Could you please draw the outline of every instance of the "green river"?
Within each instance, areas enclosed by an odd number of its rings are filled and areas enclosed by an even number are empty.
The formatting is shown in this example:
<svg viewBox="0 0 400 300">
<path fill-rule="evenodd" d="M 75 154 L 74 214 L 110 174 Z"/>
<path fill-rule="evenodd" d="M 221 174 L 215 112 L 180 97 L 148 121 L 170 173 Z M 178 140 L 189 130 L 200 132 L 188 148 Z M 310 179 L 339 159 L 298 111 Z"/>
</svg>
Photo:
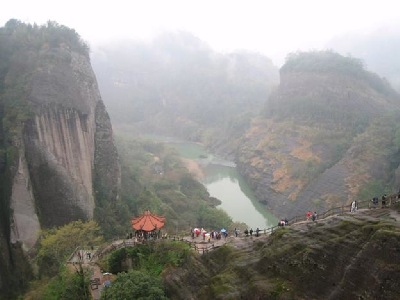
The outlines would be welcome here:
<svg viewBox="0 0 400 300">
<path fill-rule="evenodd" d="M 261 229 L 268 228 L 277 225 L 278 219 L 261 204 L 254 196 L 251 189 L 238 172 L 234 163 L 226 160 L 220 159 L 209 153 L 199 144 L 186 142 L 178 142 L 170 140 L 164 140 L 165 143 L 176 148 L 181 155 L 186 158 L 196 160 L 200 165 L 204 174 L 202 182 L 207 189 L 211 196 L 218 198 L 222 203 L 219 207 L 226 211 L 233 221 L 246 223 L 249 227 L 254 229 L 258 227 Z"/>
</svg>

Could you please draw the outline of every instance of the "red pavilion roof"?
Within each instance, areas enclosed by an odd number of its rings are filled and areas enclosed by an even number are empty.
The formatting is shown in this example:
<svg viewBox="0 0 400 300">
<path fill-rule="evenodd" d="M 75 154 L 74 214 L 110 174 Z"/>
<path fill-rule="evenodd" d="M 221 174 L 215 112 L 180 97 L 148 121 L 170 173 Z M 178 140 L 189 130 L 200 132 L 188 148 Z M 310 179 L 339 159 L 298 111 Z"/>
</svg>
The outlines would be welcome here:
<svg viewBox="0 0 400 300">
<path fill-rule="evenodd" d="M 131 224 L 132 222 L 132 228 L 136 230 L 152 231 L 155 230 L 159 229 L 163 227 L 165 223 L 165 217 L 160 216 L 153 214 L 148 210 L 147 210 L 140 216 L 132 219 Z"/>
</svg>

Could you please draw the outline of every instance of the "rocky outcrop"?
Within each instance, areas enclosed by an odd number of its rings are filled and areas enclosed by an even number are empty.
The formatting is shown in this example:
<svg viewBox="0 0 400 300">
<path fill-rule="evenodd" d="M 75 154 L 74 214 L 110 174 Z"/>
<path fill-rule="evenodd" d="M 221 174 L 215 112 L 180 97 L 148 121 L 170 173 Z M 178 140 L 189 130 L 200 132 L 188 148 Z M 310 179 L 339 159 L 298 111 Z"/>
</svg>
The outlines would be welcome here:
<svg viewBox="0 0 400 300">
<path fill-rule="evenodd" d="M 51 21 L 42 26 L 24 24 L 12 18 L 0 31 L 0 213 L 0 299 L 14 299 L 26 288 L 33 273 L 26 255 L 36 243 L 41 229 L 57 226 L 76 220 L 88 220 L 96 217 L 95 209 L 99 204 L 99 197 L 96 188 L 109 192 L 101 195 L 103 206 L 118 200 L 121 176 L 118 156 L 113 143 L 112 128 L 98 89 L 97 82 L 90 63 L 88 47 L 74 30 Z"/>
<path fill-rule="evenodd" d="M 24 124 L 20 146 L 18 171 L 14 179 L 11 206 L 13 210 L 12 240 L 23 242 L 28 249 L 33 245 L 41 227 L 59 226 L 71 221 L 80 219 L 85 220 L 93 218 L 96 201 L 93 184 L 95 180 L 102 189 L 108 191 L 105 201 L 113 201 L 118 198 L 120 182 L 120 169 L 117 152 L 114 145 L 110 120 L 101 99 L 94 74 L 87 56 L 72 51 L 65 45 L 55 48 L 42 47 L 37 58 L 38 62 L 32 70 L 31 87 L 27 103 L 31 111 L 31 118 Z"/>
<path fill-rule="evenodd" d="M 207 254 L 187 257 L 183 266 L 168 269 L 163 274 L 167 295 L 172 299 L 399 299 L 400 266 L 397 262 L 400 258 L 399 251 L 400 241 L 398 237 L 400 233 L 398 207 L 395 212 L 388 209 L 359 211 L 355 214 L 347 213 L 312 222 L 301 222 L 276 230 L 271 236 L 229 238 L 225 245 Z"/>
<path fill-rule="evenodd" d="M 326 60 L 315 58 L 309 61 L 311 65 L 297 66 L 295 70 L 283 67 L 281 73 L 281 84 L 268 101 L 264 115 L 255 120 L 241 141 L 236 159 L 239 170 L 249 182 L 259 200 L 266 205 L 280 218 L 302 215 L 308 210 L 322 211 L 349 203 L 353 200 L 366 200 L 374 195 L 364 194 L 378 183 L 393 187 L 397 193 L 398 188 L 393 181 L 399 158 L 397 140 L 399 118 L 390 112 L 400 109 L 399 96 L 378 77 L 365 71 L 360 67 L 352 67 L 352 61 L 345 58 L 339 58 L 332 54 Z M 340 59 L 344 65 L 338 67 Z M 368 198 L 359 199 L 360 195 Z M 351 70 L 350 76 L 347 67 Z"/>
</svg>

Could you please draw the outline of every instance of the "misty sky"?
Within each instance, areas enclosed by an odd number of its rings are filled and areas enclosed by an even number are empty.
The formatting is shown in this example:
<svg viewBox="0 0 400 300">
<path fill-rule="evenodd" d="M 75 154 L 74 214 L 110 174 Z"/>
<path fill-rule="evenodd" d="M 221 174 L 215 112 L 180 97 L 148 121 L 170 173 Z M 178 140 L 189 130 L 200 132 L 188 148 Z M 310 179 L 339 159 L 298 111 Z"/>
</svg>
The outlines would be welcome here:
<svg viewBox="0 0 400 300">
<path fill-rule="evenodd" d="M 261 52 L 280 64 L 287 53 L 299 50 L 325 49 L 327 42 L 333 38 L 349 33 L 359 33 L 364 35 L 379 30 L 398 30 L 400 26 L 400 11 L 397 7 L 399 2 L 395 0 L 333 0 L 277 0 L 273 1 L 265 0 L 203 0 L 199 1 L 181 0 L 115 0 L 111 1 L 73 0 L 66 1 L 46 0 L 14 0 L 5 2 L 1 5 L 0 16 L 0 25 L 3 26 L 9 19 L 13 18 L 29 23 L 44 24 L 48 19 L 75 29 L 92 47 L 101 42 L 120 38 L 147 39 L 163 31 L 182 30 L 190 32 L 206 42 L 216 51 L 230 51 L 241 49 Z"/>
</svg>

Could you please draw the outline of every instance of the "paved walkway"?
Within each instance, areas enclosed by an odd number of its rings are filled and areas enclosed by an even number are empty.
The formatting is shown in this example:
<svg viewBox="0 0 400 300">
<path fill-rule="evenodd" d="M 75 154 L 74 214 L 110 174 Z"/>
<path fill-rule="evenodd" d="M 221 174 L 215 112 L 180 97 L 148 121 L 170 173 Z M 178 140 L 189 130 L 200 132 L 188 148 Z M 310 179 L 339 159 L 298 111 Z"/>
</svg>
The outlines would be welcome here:
<svg viewBox="0 0 400 300">
<path fill-rule="evenodd" d="M 72 265 L 82 263 L 82 268 L 89 270 L 91 275 L 90 279 L 92 283 L 95 281 L 99 284 L 92 284 L 89 288 L 93 300 L 99 300 L 104 281 L 102 273 L 99 266 L 95 262 L 96 259 L 93 256 L 96 251 L 89 249 L 81 249 L 76 251 L 75 251 L 68 261 L 68 263 Z"/>
</svg>

